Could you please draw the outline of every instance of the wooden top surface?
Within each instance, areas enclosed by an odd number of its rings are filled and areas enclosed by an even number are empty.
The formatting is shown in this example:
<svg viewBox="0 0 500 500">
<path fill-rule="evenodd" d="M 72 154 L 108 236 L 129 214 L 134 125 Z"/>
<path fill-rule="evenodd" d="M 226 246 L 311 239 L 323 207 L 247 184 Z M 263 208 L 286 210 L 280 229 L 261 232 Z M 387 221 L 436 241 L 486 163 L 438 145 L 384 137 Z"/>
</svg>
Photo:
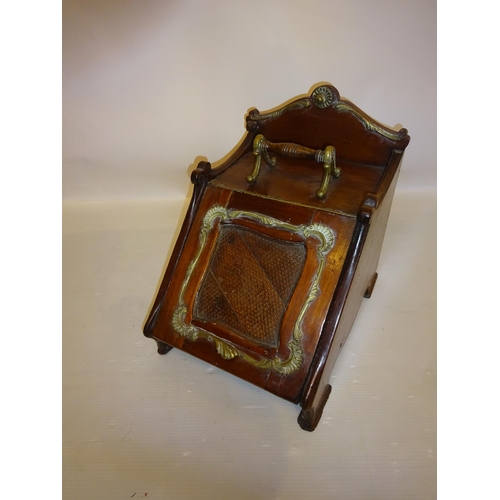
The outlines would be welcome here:
<svg viewBox="0 0 500 500">
<path fill-rule="evenodd" d="M 316 197 L 315 193 L 321 182 L 323 171 L 322 165 L 311 160 L 293 159 L 282 157 L 278 157 L 278 164 L 274 167 L 270 167 L 263 162 L 260 174 L 255 184 L 249 185 L 245 178 L 252 170 L 254 158 L 253 154 L 249 152 L 210 182 L 212 185 L 246 193 L 250 195 L 290 202 L 295 204 L 336 213 L 355 216 L 364 198 L 366 192 L 375 192 L 384 172 L 384 168 L 375 166 L 349 163 L 338 160 L 337 164 L 341 169 L 341 176 L 337 179 L 332 176 L 325 199 L 321 200 Z"/>
</svg>

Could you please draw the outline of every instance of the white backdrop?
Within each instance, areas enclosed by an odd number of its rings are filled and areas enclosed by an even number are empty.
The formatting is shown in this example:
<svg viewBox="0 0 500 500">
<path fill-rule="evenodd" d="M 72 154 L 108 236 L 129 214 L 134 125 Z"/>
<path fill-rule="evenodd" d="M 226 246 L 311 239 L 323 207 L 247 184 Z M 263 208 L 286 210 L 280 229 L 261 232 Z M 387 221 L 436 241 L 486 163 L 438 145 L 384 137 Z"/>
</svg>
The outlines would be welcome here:
<svg viewBox="0 0 500 500">
<path fill-rule="evenodd" d="M 297 95 L 307 93 L 314 84 L 326 81 L 337 87 L 341 95 L 353 102 L 374 118 L 389 126 L 404 125 L 413 138 L 406 152 L 398 189 L 434 188 L 436 180 L 436 6 L 434 0 L 367 0 L 213 1 L 64 0 L 63 5 L 63 199 L 68 200 L 97 200 L 185 197 L 189 184 L 187 172 L 194 161 L 205 157 L 214 164 L 237 144 L 244 133 L 244 116 L 249 108 L 270 109 Z"/>
<path fill-rule="evenodd" d="M 250 1 L 63 0 L 63 458 L 62 479 L 64 498 L 76 500 L 91 498 L 213 499 L 412 500 L 435 499 L 436 477 L 436 8 L 434 0 Z M 331 376 L 332 392 L 318 428 L 311 435 L 296 424 L 299 408 L 176 349 L 163 358 L 156 353 L 156 343 L 143 337 L 141 330 L 185 213 L 190 169 L 202 156 L 215 163 L 233 148 L 244 134 L 244 117 L 249 108 L 270 109 L 298 95 L 308 93 L 317 82 L 331 82 L 343 96 L 386 125 L 407 127 L 412 138 L 405 155 L 378 270 L 379 276 L 372 299 L 365 301 Z"/>
</svg>

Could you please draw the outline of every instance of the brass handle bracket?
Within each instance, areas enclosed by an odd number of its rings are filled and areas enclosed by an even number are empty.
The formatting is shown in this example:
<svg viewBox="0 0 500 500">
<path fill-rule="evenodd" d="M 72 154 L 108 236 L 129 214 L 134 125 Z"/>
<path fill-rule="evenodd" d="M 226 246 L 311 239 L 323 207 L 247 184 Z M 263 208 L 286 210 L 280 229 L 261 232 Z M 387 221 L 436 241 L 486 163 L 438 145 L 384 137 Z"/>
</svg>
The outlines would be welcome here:
<svg viewBox="0 0 500 500">
<path fill-rule="evenodd" d="M 329 144 L 324 150 L 315 150 L 293 143 L 272 143 L 266 140 L 262 134 L 258 134 L 254 139 L 253 146 L 254 163 L 252 172 L 246 178 L 247 183 L 251 185 L 255 183 L 260 172 L 262 158 L 271 167 L 277 166 L 277 159 L 275 156 L 271 157 L 269 153 L 277 153 L 290 158 L 295 158 L 312 159 L 318 163 L 323 163 L 323 176 L 321 184 L 319 188 L 316 192 L 316 197 L 324 200 L 332 173 L 336 178 L 340 178 L 341 170 L 336 165 L 336 155 L 335 148 Z"/>
</svg>

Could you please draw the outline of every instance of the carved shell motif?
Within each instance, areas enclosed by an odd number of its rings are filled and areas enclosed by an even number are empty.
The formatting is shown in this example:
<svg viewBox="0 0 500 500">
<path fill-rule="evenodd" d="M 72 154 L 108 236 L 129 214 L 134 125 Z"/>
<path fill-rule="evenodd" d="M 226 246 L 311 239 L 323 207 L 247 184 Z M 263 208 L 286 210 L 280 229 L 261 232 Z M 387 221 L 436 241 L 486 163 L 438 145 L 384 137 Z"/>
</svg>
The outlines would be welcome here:
<svg viewBox="0 0 500 500">
<path fill-rule="evenodd" d="M 315 89 L 311 95 L 312 99 L 316 106 L 320 108 L 326 108 L 330 106 L 334 103 L 334 96 L 333 92 L 330 88 L 325 86 L 322 86 Z"/>
</svg>

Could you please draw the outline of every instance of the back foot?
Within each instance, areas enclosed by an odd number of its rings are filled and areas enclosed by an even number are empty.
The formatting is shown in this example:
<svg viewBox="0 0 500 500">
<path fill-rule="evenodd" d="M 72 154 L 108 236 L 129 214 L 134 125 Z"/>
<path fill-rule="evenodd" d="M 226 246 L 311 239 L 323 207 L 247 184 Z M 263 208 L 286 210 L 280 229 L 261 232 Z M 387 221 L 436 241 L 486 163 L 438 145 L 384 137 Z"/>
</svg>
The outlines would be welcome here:
<svg viewBox="0 0 500 500">
<path fill-rule="evenodd" d="M 372 294 L 375 284 L 377 280 L 378 274 L 376 271 L 368 283 L 368 286 L 365 292 L 364 297 L 366 298 L 370 298 Z"/>
</svg>

